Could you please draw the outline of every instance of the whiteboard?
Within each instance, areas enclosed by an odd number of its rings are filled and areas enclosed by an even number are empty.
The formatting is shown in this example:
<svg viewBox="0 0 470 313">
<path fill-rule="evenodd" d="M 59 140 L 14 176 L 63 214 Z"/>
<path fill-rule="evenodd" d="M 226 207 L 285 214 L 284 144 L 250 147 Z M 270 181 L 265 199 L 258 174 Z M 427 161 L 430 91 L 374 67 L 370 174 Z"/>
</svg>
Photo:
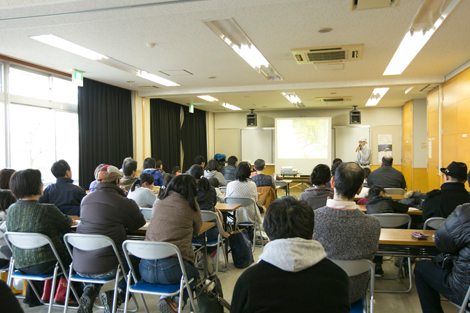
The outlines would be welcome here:
<svg viewBox="0 0 470 313">
<path fill-rule="evenodd" d="M 370 126 L 364 126 L 338 127 L 334 127 L 335 133 L 335 158 L 340 158 L 344 162 L 356 162 L 357 158 L 357 153 L 355 151 L 359 144 L 358 143 L 360 137 L 364 137 L 367 138 L 367 143 L 370 149 L 371 148 L 370 131 Z"/>
<path fill-rule="evenodd" d="M 274 132 L 274 128 L 265 129 L 256 128 L 252 129 L 240 129 L 240 150 L 241 160 L 250 162 L 252 165 L 256 159 L 262 159 L 268 164 L 274 164 L 273 152 Z"/>
</svg>

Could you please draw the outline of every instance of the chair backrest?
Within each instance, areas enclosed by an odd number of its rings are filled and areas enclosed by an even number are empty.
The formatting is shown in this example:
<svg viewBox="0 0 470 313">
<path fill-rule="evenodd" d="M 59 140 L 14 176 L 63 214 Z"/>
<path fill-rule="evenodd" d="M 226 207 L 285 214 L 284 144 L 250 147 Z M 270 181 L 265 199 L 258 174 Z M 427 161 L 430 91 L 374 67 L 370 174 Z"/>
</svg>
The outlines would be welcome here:
<svg viewBox="0 0 470 313">
<path fill-rule="evenodd" d="M 429 227 L 434 228 L 432 229 L 437 229 L 445 222 L 446 218 L 440 217 L 431 217 L 433 218 L 428 218 L 425 222 L 423 228 L 425 230 Z"/>
<path fill-rule="evenodd" d="M 154 209 L 150 208 L 140 208 L 141 213 L 143 214 L 146 219 L 150 220 L 152 216 L 152 210 Z"/>
<path fill-rule="evenodd" d="M 224 200 L 225 203 L 241 204 L 243 208 L 244 207 L 247 207 L 251 205 L 253 205 L 256 209 L 256 204 L 254 200 L 250 198 L 246 197 L 243 197 L 232 196 L 228 197 L 225 197 Z"/>
<path fill-rule="evenodd" d="M 380 214 L 369 214 L 369 215 L 377 217 L 379 219 L 381 227 L 384 228 L 394 228 L 407 224 L 407 228 L 410 229 L 411 225 L 411 220 L 412 222 L 410 215 L 406 214 L 392 213 L 382 213 Z"/>
<path fill-rule="evenodd" d="M 405 190 L 401 188 L 384 188 L 387 194 L 390 195 L 403 195 L 405 194 Z"/>
<path fill-rule="evenodd" d="M 13 247 L 21 249 L 33 249 L 42 247 L 48 244 L 59 264 L 61 270 L 65 275 L 66 269 L 61 260 L 58 252 L 52 242 L 50 238 L 46 235 L 39 233 L 15 232 L 6 232 L 4 236 L 5 236 L 5 240 L 11 251 L 13 251 Z"/>
</svg>

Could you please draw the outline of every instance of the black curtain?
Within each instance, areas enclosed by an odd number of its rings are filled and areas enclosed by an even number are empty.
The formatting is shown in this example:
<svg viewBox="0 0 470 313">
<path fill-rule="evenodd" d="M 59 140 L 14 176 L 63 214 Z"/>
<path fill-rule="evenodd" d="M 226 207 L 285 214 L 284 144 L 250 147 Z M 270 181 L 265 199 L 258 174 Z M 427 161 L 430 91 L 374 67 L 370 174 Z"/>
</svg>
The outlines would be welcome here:
<svg viewBox="0 0 470 313">
<path fill-rule="evenodd" d="M 181 137 L 180 128 L 181 105 L 161 99 L 150 99 L 150 106 L 151 143 L 151 154 L 154 159 L 162 161 L 164 170 L 169 174 L 174 166 L 180 166 L 180 157 L 181 159 L 180 144 Z"/>
<path fill-rule="evenodd" d="M 79 176 L 80 184 L 83 188 L 88 189 L 90 182 L 94 180 L 94 170 L 100 163 L 110 164 L 120 168 L 125 157 L 133 156 L 132 106 L 131 99 L 131 91 L 102 83 L 88 79 L 84 79 L 83 87 L 79 87 L 78 97 L 79 141 Z"/>
<path fill-rule="evenodd" d="M 206 121 L 206 112 L 195 108 L 194 113 L 189 113 L 189 107 L 183 106 L 184 115 L 184 119 L 181 131 L 181 138 L 184 155 L 183 168 L 185 172 L 193 164 L 195 156 L 201 155 L 205 158 L 207 164 L 207 144 Z"/>
</svg>

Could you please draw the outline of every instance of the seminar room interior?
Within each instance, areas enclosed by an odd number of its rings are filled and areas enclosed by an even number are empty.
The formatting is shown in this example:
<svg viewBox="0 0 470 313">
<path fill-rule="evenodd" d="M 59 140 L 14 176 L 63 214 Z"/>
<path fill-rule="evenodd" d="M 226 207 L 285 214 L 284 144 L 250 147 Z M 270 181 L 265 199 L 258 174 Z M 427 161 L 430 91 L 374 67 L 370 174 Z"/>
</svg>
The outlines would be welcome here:
<svg viewBox="0 0 470 313">
<path fill-rule="evenodd" d="M 132 156 L 141 167 L 146 156 L 161 159 L 167 172 L 176 165 L 187 171 L 196 155 L 201 154 L 210 159 L 217 153 L 239 156 L 240 161 L 248 143 L 244 131 L 276 128 L 276 119 L 331 117 L 330 149 L 325 164 L 337 157 L 335 142 L 346 141 L 337 134 L 347 134 L 354 150 L 359 139 L 352 135 L 357 128 L 367 128 L 372 152 L 371 170 L 379 167 L 378 149 L 384 134 L 392 147 L 395 168 L 404 173 L 409 190 L 425 192 L 439 188 L 443 181 L 439 169 L 455 161 L 470 163 L 470 44 L 469 1 L 424 0 L 314 0 L 178 0 L 107 0 L 85 1 L 63 0 L 27 0 L 0 2 L 0 166 L 17 169 L 39 168 L 47 184 L 54 181 L 49 169 L 54 161 L 64 158 L 71 164 L 75 179 L 85 190 L 93 179 L 93 171 L 99 163 L 109 163 L 119 167 L 125 157 Z M 276 164 L 277 144 L 273 136 L 271 145 L 273 160 L 269 163 L 267 173 L 280 173 L 280 164 Z M 360 124 L 351 124 L 350 113 L 355 107 L 360 113 Z M 257 116 L 256 126 L 247 127 L 247 116 L 252 109 Z M 356 161 L 353 149 L 348 156 L 344 161 Z M 312 163 L 310 169 L 299 173 L 307 176 L 316 164 Z M 383 294 L 376 299 L 391 297 Z"/>
</svg>

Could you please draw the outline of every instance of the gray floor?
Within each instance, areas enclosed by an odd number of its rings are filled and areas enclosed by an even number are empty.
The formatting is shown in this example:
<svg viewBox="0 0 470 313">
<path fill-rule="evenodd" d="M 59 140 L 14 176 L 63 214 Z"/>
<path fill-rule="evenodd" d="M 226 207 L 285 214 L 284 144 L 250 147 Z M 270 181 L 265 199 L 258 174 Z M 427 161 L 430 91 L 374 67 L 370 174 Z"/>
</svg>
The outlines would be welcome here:
<svg viewBox="0 0 470 313">
<path fill-rule="evenodd" d="M 421 312 L 421 308 L 415 286 L 410 292 L 406 294 L 375 293 L 375 302 L 374 311 L 378 313 L 404 312 Z M 232 297 L 233 289 L 238 278 L 244 270 L 235 268 L 229 254 L 229 259 L 228 270 L 225 272 L 220 272 L 219 276 L 223 287 L 224 297 L 230 304 Z M 407 279 L 400 279 L 398 280 L 376 280 L 376 289 L 406 289 Z M 153 296 L 146 296 L 145 298 L 150 312 L 159 312 L 156 306 L 159 297 Z M 394 265 L 394 260 L 384 262 L 385 276 L 391 276 L 395 273 L 397 269 Z M 32 308 L 27 308 L 23 304 L 24 312 L 39 313 L 47 312 L 48 307 L 44 306 Z M 443 301 L 442 305 L 446 313 L 458 312 L 458 309 L 447 301 Z M 259 256 L 262 252 L 262 248 L 256 248 L 254 255 L 255 263 Z M 296 195 L 300 194 L 301 190 L 291 190 L 291 195 Z M 63 308 L 54 308 L 52 312 L 62 312 Z M 142 305 L 138 312 L 145 312 Z M 189 312 L 189 304 L 183 312 Z M 95 309 L 94 312 L 100 313 L 103 310 Z M 69 312 L 75 312 L 77 311 L 69 308 Z M 314 307 L 314 302 L 311 306 Z"/>
</svg>

